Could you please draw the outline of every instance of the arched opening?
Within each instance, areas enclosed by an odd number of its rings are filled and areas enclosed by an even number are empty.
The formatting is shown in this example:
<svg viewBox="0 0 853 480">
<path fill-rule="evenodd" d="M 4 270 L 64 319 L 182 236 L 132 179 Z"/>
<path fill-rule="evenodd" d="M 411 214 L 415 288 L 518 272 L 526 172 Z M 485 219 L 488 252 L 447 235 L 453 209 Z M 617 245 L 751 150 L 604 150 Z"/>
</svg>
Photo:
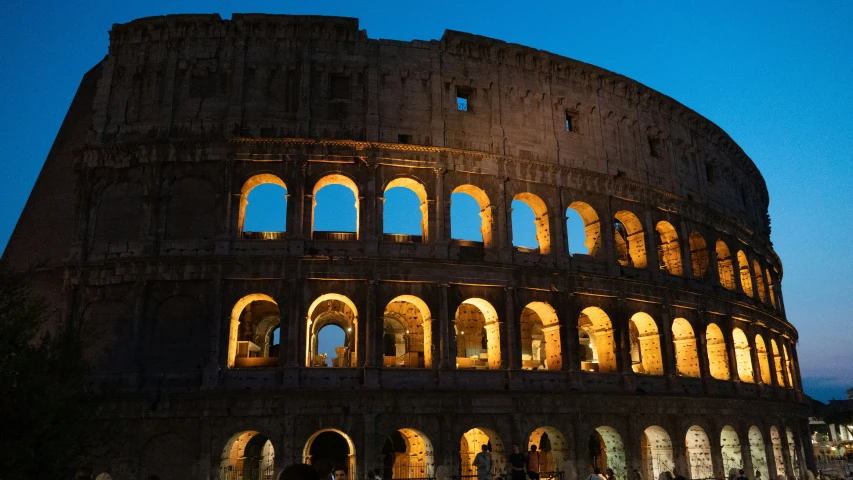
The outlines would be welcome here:
<svg viewBox="0 0 853 480">
<path fill-rule="evenodd" d="M 456 366 L 461 369 L 499 369 L 501 365 L 500 336 L 498 316 L 493 306 L 485 300 L 477 298 L 472 298 L 463 301 L 456 311 L 455 322 L 457 351 Z"/>
<path fill-rule="evenodd" d="M 770 431 L 771 443 L 774 456 L 776 472 L 776 477 L 783 477 L 787 476 L 787 471 L 783 455 L 783 451 L 781 439 L 778 429 L 775 426 L 771 426 Z"/>
<path fill-rule="evenodd" d="M 629 325 L 630 353 L 632 361 L 632 369 L 635 373 L 651 375 L 663 375 L 663 366 L 660 345 L 660 339 L 656 323 L 651 316 L 643 312 L 637 312 L 630 318 Z"/>
<path fill-rule="evenodd" d="M 681 248 L 677 233 L 673 226 L 668 221 L 660 221 L 656 226 L 658 257 L 659 266 L 662 271 L 674 275 L 682 275 L 683 271 L 681 257 Z"/>
<path fill-rule="evenodd" d="M 112 480 L 111 474 L 104 472 L 95 477 L 95 480 Z"/>
<path fill-rule="evenodd" d="M 356 469 L 356 449 L 350 437 L 341 431 L 333 429 L 324 429 L 313 434 L 306 443 L 303 452 L 303 463 L 311 465 L 319 472 L 322 478 L 329 478 L 333 471 L 340 469 L 346 472 L 349 479 L 355 479 L 357 474 Z"/>
<path fill-rule="evenodd" d="M 731 477 L 733 469 L 736 475 L 737 471 L 744 468 L 741 447 L 737 433 L 733 427 L 727 425 L 722 428 L 720 440 L 721 444 L 721 453 L 724 472 Z"/>
<path fill-rule="evenodd" d="M 599 218 L 594 209 L 586 203 L 579 201 L 575 201 L 570 204 L 566 212 L 567 220 L 568 242 L 568 246 L 570 254 L 581 253 L 594 257 L 598 256 L 601 246 L 601 226 Z"/>
<path fill-rule="evenodd" d="M 492 464 L 492 470 L 489 475 L 489 478 L 493 478 L 504 473 L 505 469 L 506 457 L 502 441 L 498 435 L 492 430 L 484 428 L 474 428 L 464 433 L 460 442 L 460 463 L 462 476 L 476 476 L 478 472 L 474 464 L 475 456 L 482 451 L 482 446 L 486 445 L 486 451 L 491 454 Z"/>
<path fill-rule="evenodd" d="M 432 321 L 430 312 L 425 302 L 416 296 L 404 295 L 395 298 L 386 306 L 384 314 L 384 366 L 388 367 L 425 368 L 432 368 Z"/>
<path fill-rule="evenodd" d="M 735 290 L 735 286 L 733 262 L 731 256 L 729 248 L 721 239 L 716 242 L 716 251 L 718 274 L 721 286 L 729 290 Z"/>
<path fill-rule="evenodd" d="M 771 385 L 771 376 L 769 367 L 768 354 L 765 343 L 761 335 L 759 333 L 755 338 L 755 346 L 757 353 L 761 381 L 766 385 Z"/>
<path fill-rule="evenodd" d="M 596 428 L 590 436 L 588 444 L 589 464 L 599 468 L 601 472 L 605 472 L 607 468 L 611 468 L 618 479 L 626 479 L 626 460 L 623 442 L 620 435 L 614 428 L 607 426 L 601 426 Z"/>
<path fill-rule="evenodd" d="M 614 226 L 614 235 L 618 261 L 623 266 L 627 266 L 637 268 L 646 268 L 647 264 L 646 257 L 646 251 L 643 228 L 641 222 L 634 214 L 628 211 L 623 210 L 615 213 Z"/>
<path fill-rule="evenodd" d="M 784 378 L 782 358 L 775 339 L 771 339 L 771 346 L 774 363 L 775 370 L 776 374 L 776 382 L 778 386 L 783 387 L 785 386 L 785 382 Z"/>
<path fill-rule="evenodd" d="M 709 362 L 709 370 L 712 377 L 719 380 L 726 380 L 730 379 L 730 373 L 725 339 L 719 327 L 713 323 L 707 325 L 706 334 L 706 345 Z"/>
<path fill-rule="evenodd" d="M 269 367 L 278 365 L 279 345 L 274 343 L 274 330 L 279 326 L 281 319 L 278 305 L 270 296 L 263 294 L 250 294 L 241 299 L 233 306 L 230 323 L 229 342 L 227 363 L 228 367 Z"/>
<path fill-rule="evenodd" d="M 769 473 L 763 437 L 760 431 L 756 426 L 752 426 L 749 430 L 748 434 L 752 464 L 755 471 L 755 476 L 756 480 L 769 480 Z"/>
<path fill-rule="evenodd" d="M 689 237 L 689 247 L 690 247 L 693 276 L 697 278 L 706 278 L 709 270 L 709 256 L 706 242 L 702 235 L 695 231 L 692 231 Z"/>
<path fill-rule="evenodd" d="M 662 472 L 672 472 L 674 467 L 674 460 L 672 444 L 669 435 L 662 427 L 656 426 L 650 426 L 645 430 L 641 440 L 642 464 L 646 479 L 657 479 Z"/>
<path fill-rule="evenodd" d="M 287 202 L 287 188 L 284 182 L 277 176 L 270 174 L 260 174 L 252 177 L 244 183 L 241 189 L 240 206 L 238 221 L 238 228 L 243 238 L 258 239 L 279 239 L 286 230 Z"/>
<path fill-rule="evenodd" d="M 207 179 L 196 177 L 184 177 L 177 180 L 171 186 L 168 193 L 168 198 L 165 230 L 164 235 L 166 239 L 213 239 L 218 221 L 217 214 L 216 197 L 212 183 Z"/>
<path fill-rule="evenodd" d="M 611 321 L 604 311 L 597 307 L 587 307 L 582 311 L 578 321 L 578 329 L 581 367 L 582 371 L 597 372 L 616 372 L 616 361 L 614 335 Z"/>
<path fill-rule="evenodd" d="M 560 336 L 560 327 L 556 312 L 547 302 L 532 302 L 523 309 L 521 316 L 521 344 L 522 368 L 529 370 L 560 370 L 562 366 L 562 360 Z"/>
<path fill-rule="evenodd" d="M 673 322 L 672 328 L 674 349 L 675 351 L 677 374 L 681 376 L 693 377 L 697 378 L 700 377 L 700 371 L 695 334 L 691 325 L 685 318 L 676 318 Z"/>
<path fill-rule="evenodd" d="M 789 454 L 794 471 L 792 473 L 798 478 L 802 478 L 795 440 L 792 430 L 790 428 L 786 428 L 786 434 L 788 446 Z"/>
<path fill-rule="evenodd" d="M 229 439 L 222 451 L 220 463 L 219 480 L 269 480 L 274 478 L 274 448 L 268 437 L 256 431 L 244 431 L 233 436 Z"/>
<path fill-rule="evenodd" d="M 358 356 L 357 339 L 359 334 L 357 309 L 352 301 L 344 295 L 330 293 L 319 297 L 309 306 L 307 324 L 306 366 L 311 367 L 354 367 L 358 365 Z M 332 350 L 336 355 L 328 362 Z M 321 332 L 323 337 L 321 342 Z"/>
<path fill-rule="evenodd" d="M 739 328 L 733 328 L 733 346 L 735 350 L 735 354 L 737 365 L 737 373 L 741 381 L 749 383 L 755 383 L 750 348 L 746 334 Z"/>
<path fill-rule="evenodd" d="M 384 193 L 383 210 L 383 231 L 385 240 L 421 242 L 426 243 L 428 239 L 428 214 L 429 210 L 426 191 L 423 185 L 414 179 L 402 177 L 393 180 L 386 185 Z"/>
<path fill-rule="evenodd" d="M 539 454 L 539 473 L 542 474 L 564 471 L 564 463 L 568 457 L 569 452 L 567 443 L 562 433 L 557 429 L 553 427 L 540 427 L 533 431 L 529 437 L 527 447 L 528 452 L 531 446 L 536 446 Z"/>
<path fill-rule="evenodd" d="M 753 259 L 753 271 L 755 274 L 756 284 L 756 288 L 758 292 L 758 296 L 762 303 L 766 302 L 765 287 L 764 279 L 762 274 L 762 270 L 758 261 Z"/>
<path fill-rule="evenodd" d="M 530 231 L 535 232 L 535 240 L 538 253 L 545 254 L 550 253 L 550 226 L 548 209 L 545 203 L 537 196 L 528 192 L 516 194 L 512 203 L 512 217 L 513 245 L 517 247 L 530 248 L 520 242 L 528 243 L 525 239 L 525 233 Z M 529 216 L 529 211 L 533 213 L 532 225 L 529 218 L 524 219 Z M 529 209 L 528 213 L 525 209 L 521 208 L 521 204 L 526 205 Z M 518 219 L 523 221 L 517 222 L 516 210 L 519 214 Z"/>
<path fill-rule="evenodd" d="M 403 428 L 392 433 L 386 440 L 383 446 L 383 473 L 382 478 L 388 480 L 402 480 L 434 478 L 435 463 L 434 456 L 434 451 L 431 441 L 421 432 L 413 429 Z"/>
<path fill-rule="evenodd" d="M 743 292 L 748 296 L 753 298 L 752 277 L 750 271 L 749 263 L 744 252 L 742 250 L 737 253 L 741 284 Z"/>
<path fill-rule="evenodd" d="M 784 357 L 785 371 L 787 378 L 787 383 L 790 388 L 793 388 L 794 386 L 792 371 L 792 361 L 789 356 L 787 346 L 783 344 L 782 349 Z"/>
<path fill-rule="evenodd" d="M 770 303 L 774 308 L 778 308 L 775 292 L 775 287 L 771 273 L 769 268 L 765 270 L 766 276 L 767 289 L 769 297 Z"/>
<path fill-rule="evenodd" d="M 357 240 L 360 211 L 359 204 L 359 190 L 351 178 L 338 174 L 332 174 L 322 177 L 315 185 L 313 191 L 311 238 L 319 240 Z"/>
<path fill-rule="evenodd" d="M 488 197 L 483 190 L 470 184 L 457 186 L 451 194 L 451 238 L 455 240 L 482 241 L 485 248 L 491 248 L 493 244 L 493 207 Z M 479 226 L 478 230 L 475 226 Z"/>
<path fill-rule="evenodd" d="M 686 437 L 686 445 L 687 453 L 690 469 L 690 478 L 694 480 L 703 479 L 710 479 L 714 478 L 710 443 L 709 439 L 705 431 L 701 427 L 694 425 L 688 429 Z"/>
</svg>

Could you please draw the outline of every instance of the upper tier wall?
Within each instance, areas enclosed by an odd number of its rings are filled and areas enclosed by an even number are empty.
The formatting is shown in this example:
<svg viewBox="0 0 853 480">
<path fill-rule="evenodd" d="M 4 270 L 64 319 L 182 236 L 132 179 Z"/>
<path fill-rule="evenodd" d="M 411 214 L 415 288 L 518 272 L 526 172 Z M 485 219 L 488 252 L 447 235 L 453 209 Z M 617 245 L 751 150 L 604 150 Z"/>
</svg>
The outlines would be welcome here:
<svg viewBox="0 0 853 480">
<path fill-rule="evenodd" d="M 768 197 L 764 181 L 754 164 L 720 128 L 675 101 L 632 80 L 594 66 L 530 48 L 463 33 L 446 31 L 441 40 L 405 42 L 369 39 L 354 18 L 265 15 L 234 15 L 232 20 L 223 20 L 217 15 L 178 15 L 143 19 L 112 27 L 109 51 L 95 104 L 96 112 L 90 143 L 116 143 L 187 137 L 292 137 L 409 143 L 474 150 L 589 170 L 641 182 L 703 204 L 734 218 L 764 240 L 769 240 Z M 456 96 L 460 92 L 468 98 L 468 111 L 458 111 Z M 572 132 L 566 132 L 566 114 L 572 117 Z"/>
</svg>

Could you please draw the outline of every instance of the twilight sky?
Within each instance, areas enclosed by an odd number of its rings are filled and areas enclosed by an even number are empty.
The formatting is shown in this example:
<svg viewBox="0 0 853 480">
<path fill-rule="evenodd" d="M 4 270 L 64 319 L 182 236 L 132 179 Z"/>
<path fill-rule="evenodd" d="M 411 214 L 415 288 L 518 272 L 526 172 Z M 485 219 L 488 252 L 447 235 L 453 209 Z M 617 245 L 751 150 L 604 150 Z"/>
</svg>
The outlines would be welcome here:
<svg viewBox="0 0 853 480">
<path fill-rule="evenodd" d="M 241 1 L 174 1 L 163 7 L 138 2 L 52 0 L 37 2 L 6 0 L 0 12 L 0 87 L 0 175 L 4 188 L 0 189 L 0 248 L 4 249 L 83 74 L 106 55 L 110 26 L 140 17 L 173 13 L 218 13 L 227 19 L 234 12 L 338 15 L 356 17 L 371 38 L 438 40 L 445 29 L 465 31 L 553 52 L 621 73 L 673 98 L 719 125 L 744 149 L 764 175 L 769 191 L 773 243 L 785 266 L 782 284 L 789 319 L 801 333 L 798 349 L 805 392 L 818 399 L 844 398 L 844 390 L 853 387 L 853 272 L 853 231 L 846 221 L 853 198 L 853 2 L 839 1 L 804 2 L 758 1 L 670 2 L 611 1 L 605 2 L 509 2 Z"/>
</svg>

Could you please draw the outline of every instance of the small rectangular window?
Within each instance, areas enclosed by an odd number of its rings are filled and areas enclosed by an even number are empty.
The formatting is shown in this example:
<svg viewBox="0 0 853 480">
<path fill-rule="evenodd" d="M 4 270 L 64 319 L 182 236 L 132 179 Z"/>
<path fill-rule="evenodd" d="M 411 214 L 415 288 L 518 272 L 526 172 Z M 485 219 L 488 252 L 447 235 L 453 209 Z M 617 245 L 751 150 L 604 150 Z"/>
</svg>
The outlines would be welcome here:
<svg viewBox="0 0 853 480">
<path fill-rule="evenodd" d="M 567 132 L 571 132 L 575 131 L 575 119 L 573 114 L 566 110 L 565 115 L 565 127 Z"/>
<path fill-rule="evenodd" d="M 661 149 L 661 139 L 649 137 L 648 140 L 650 152 L 651 156 L 655 158 L 661 158 L 662 154 Z"/>
<path fill-rule="evenodd" d="M 411 135 L 403 134 L 398 134 L 398 143 L 403 144 L 410 144 L 412 140 L 412 136 Z"/>
<path fill-rule="evenodd" d="M 714 165 L 711 163 L 707 162 L 705 163 L 706 177 L 708 182 L 713 184 L 716 183 L 716 173 Z"/>
<path fill-rule="evenodd" d="M 456 95 L 457 107 L 457 111 L 469 111 L 469 100 L 471 92 L 470 90 L 461 87 L 457 87 Z"/>
</svg>

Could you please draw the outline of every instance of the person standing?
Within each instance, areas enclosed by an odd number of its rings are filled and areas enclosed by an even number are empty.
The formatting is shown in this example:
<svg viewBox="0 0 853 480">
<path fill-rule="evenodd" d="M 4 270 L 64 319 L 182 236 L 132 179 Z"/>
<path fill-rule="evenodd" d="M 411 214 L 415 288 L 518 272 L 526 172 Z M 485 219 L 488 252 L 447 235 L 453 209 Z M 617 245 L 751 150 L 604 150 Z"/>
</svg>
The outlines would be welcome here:
<svg viewBox="0 0 853 480">
<path fill-rule="evenodd" d="M 591 466 L 589 467 L 590 475 L 585 479 L 588 480 L 605 480 L 600 476 L 601 470 L 597 467 Z"/>
<path fill-rule="evenodd" d="M 474 457 L 473 466 L 477 468 L 477 476 L 478 480 L 491 480 L 492 460 L 491 455 L 488 451 L 488 447 L 485 444 L 481 446 L 481 451 Z"/>
<path fill-rule="evenodd" d="M 539 480 L 540 464 L 540 458 L 538 450 L 537 452 L 537 447 L 535 444 L 530 446 L 530 450 L 528 454 L 527 463 L 528 476 L 530 480 Z"/>
<path fill-rule="evenodd" d="M 739 474 L 735 480 L 748 480 L 745 476 L 744 471 L 743 469 L 739 469 L 738 472 Z"/>
<path fill-rule="evenodd" d="M 512 480 L 525 480 L 526 475 L 525 468 L 525 459 L 524 455 L 520 453 L 520 449 L 517 444 L 513 444 L 512 449 L 512 453 L 509 455 L 508 460 L 511 468 Z"/>
</svg>

